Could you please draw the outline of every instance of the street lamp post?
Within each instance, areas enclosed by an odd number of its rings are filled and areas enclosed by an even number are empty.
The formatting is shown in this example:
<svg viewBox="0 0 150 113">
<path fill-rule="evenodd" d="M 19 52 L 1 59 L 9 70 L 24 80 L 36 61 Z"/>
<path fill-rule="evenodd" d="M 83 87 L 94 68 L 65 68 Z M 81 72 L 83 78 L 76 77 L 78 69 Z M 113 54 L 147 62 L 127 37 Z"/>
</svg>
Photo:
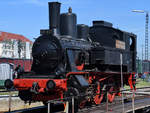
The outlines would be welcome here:
<svg viewBox="0 0 150 113">
<path fill-rule="evenodd" d="M 142 46 L 142 54 L 141 67 L 141 73 L 143 73 L 143 44 Z"/>
<path fill-rule="evenodd" d="M 148 57 L 149 54 L 148 53 L 148 30 L 149 16 L 149 12 L 144 10 L 132 10 L 132 12 L 142 13 L 146 13 L 146 18 L 145 31 L 145 60 L 146 60 L 150 59 Z"/>
</svg>

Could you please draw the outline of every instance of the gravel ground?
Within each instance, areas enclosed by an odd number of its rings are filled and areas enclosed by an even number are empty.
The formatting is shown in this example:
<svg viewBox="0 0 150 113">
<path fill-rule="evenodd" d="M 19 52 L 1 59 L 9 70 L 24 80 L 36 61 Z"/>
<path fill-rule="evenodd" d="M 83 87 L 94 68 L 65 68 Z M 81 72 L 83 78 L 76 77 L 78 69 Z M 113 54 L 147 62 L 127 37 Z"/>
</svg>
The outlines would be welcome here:
<svg viewBox="0 0 150 113">
<path fill-rule="evenodd" d="M 31 103 L 31 105 L 27 104 L 29 103 L 26 104 L 18 98 L 14 98 L 16 99 L 12 99 L 11 106 L 11 110 L 16 110 L 28 108 L 39 106 L 42 106 L 44 104 L 41 102 Z M 9 109 L 9 103 L 8 98 L 4 99 L 0 99 L 0 112 L 4 111 L 8 111 Z"/>
</svg>

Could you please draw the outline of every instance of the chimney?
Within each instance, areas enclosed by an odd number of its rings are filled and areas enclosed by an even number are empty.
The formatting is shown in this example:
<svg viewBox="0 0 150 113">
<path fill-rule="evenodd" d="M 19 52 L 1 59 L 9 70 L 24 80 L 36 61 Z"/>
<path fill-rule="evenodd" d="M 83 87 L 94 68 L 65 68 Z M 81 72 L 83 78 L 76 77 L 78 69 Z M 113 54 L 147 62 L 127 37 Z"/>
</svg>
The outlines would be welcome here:
<svg viewBox="0 0 150 113">
<path fill-rule="evenodd" d="M 51 2 L 47 3 L 49 4 L 49 29 L 52 30 L 53 34 L 55 35 L 59 34 L 59 30 L 60 18 L 60 9 L 61 3 L 57 2 Z"/>
</svg>

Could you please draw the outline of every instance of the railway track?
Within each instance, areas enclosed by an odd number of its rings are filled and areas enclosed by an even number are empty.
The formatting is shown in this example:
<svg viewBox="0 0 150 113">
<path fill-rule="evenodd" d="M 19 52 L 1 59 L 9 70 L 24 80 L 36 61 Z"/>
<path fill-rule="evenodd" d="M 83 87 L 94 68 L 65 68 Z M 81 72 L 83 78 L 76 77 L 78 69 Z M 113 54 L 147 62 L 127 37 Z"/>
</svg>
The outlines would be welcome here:
<svg viewBox="0 0 150 113">
<path fill-rule="evenodd" d="M 119 113 L 119 112 L 121 113 L 123 108 L 122 109 L 122 104 L 121 97 L 117 97 L 117 99 L 116 97 L 113 103 L 107 103 L 105 102 L 97 106 L 96 105 L 88 106 L 84 107 L 86 108 L 80 109 L 78 113 L 99 113 L 104 112 Z M 148 95 L 148 93 L 150 90 L 147 86 L 147 88 L 148 90 L 141 91 L 142 92 L 146 92 L 146 94 L 139 93 L 142 89 L 141 87 L 136 93 L 135 91 L 135 96 L 134 100 L 135 98 L 134 104 L 135 102 L 135 110 L 141 108 L 141 106 L 143 107 L 147 106 L 146 107 L 150 106 L 150 92 Z M 47 113 L 48 110 L 47 107 L 43 106 L 38 106 L 40 107 L 35 107 L 31 108 L 18 110 L 9 112 L 4 112 L 7 113 L 32 113 L 30 112 L 35 113 Z M 124 101 L 124 105 L 125 109 L 126 112 L 130 113 L 132 109 L 132 99 L 131 92 L 127 91 L 129 92 L 124 92 L 126 93 L 126 97 Z M 56 105 L 54 109 L 53 107 L 55 113 L 64 113 L 62 109 L 57 109 L 60 108 L 60 105 L 59 107 L 57 106 L 56 108 Z M 2 113 L 1 111 L 0 113 Z M 55 110 L 56 109 L 58 110 Z"/>
<path fill-rule="evenodd" d="M 16 110 L 8 112 L 0 112 L 1 113 L 46 113 L 47 107 L 45 106 L 38 106 L 40 107 L 36 107 L 25 109 Z"/>
<path fill-rule="evenodd" d="M 11 111 L 5 112 L 7 111 L 3 112 L 0 112 L 1 113 L 47 113 L 48 111 L 47 106 L 39 106 L 37 107 L 29 108 L 27 109 L 23 109 Z M 63 107 L 62 105 L 56 105 L 58 106 L 54 106 L 53 111 L 53 113 L 64 113 L 63 110 L 62 106 Z"/>
<path fill-rule="evenodd" d="M 101 104 L 97 106 L 93 106 L 89 108 L 85 108 L 79 111 L 79 113 L 88 113 L 86 112 L 91 113 L 103 113 L 107 112 L 110 113 L 108 112 L 113 113 L 122 113 L 123 109 L 121 98 L 118 100 L 116 100 L 112 103 L 108 103 L 108 104 L 107 106 L 106 102 Z M 139 108 L 140 106 L 144 106 L 143 107 L 147 105 L 149 105 L 150 107 L 150 97 L 145 95 L 146 96 L 139 96 L 135 97 L 135 102 L 134 100 L 135 105 L 135 109 Z M 128 112 L 132 111 L 132 98 L 126 98 L 124 101 L 124 106 L 125 110 L 123 111 Z M 145 99 L 146 101 L 148 102 L 144 103 Z"/>
<path fill-rule="evenodd" d="M 93 107 L 83 109 L 78 112 L 81 113 L 106 113 L 104 112 L 110 113 L 108 112 L 113 113 L 122 113 L 123 111 L 123 107 L 121 97 L 119 97 L 115 99 L 113 103 L 110 103 L 106 104 L 106 102 L 101 104 L 97 106 L 91 106 Z M 146 88 L 138 88 L 136 92 L 135 93 L 134 100 L 134 104 L 135 110 L 136 110 L 146 107 L 148 108 L 150 105 L 150 88 L 148 87 L 144 87 Z M 132 96 L 132 92 L 125 90 L 124 89 L 124 94 L 126 94 L 126 97 L 124 99 L 124 111 L 130 113 L 132 110 L 132 101 L 133 97 Z"/>
<path fill-rule="evenodd" d="M 105 113 L 107 111 L 106 108 L 106 103 L 103 103 L 97 106 L 95 105 L 89 107 L 89 106 L 83 109 L 79 110 L 79 112 L 77 113 Z M 46 106 L 39 106 L 41 107 L 36 107 L 32 108 L 19 110 L 8 112 L 2 112 L 5 113 L 49 113 L 46 111 L 48 111 Z M 136 108 L 135 106 L 135 110 L 139 109 L 143 107 L 148 106 L 146 107 L 150 106 L 150 98 L 146 96 L 143 96 L 139 98 L 136 97 L 135 104 Z M 108 106 L 108 113 L 110 112 L 111 113 L 122 113 L 122 109 L 121 100 L 116 100 L 112 103 L 109 103 Z M 129 113 L 132 111 L 132 104 L 131 97 L 129 100 L 125 102 L 125 111 Z M 57 110 L 53 111 L 53 113 L 65 113 L 61 110 L 63 109 L 58 110 L 59 107 L 57 105 L 57 107 L 55 106 Z"/>
</svg>

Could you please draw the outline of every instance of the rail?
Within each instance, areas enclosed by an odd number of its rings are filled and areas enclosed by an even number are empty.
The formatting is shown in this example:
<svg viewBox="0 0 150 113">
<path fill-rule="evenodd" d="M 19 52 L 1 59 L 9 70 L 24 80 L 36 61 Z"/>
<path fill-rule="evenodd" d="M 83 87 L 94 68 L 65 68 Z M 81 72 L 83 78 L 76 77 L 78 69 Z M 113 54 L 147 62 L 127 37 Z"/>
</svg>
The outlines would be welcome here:
<svg viewBox="0 0 150 113">
<path fill-rule="evenodd" d="M 51 104 L 55 102 L 59 102 L 64 103 L 66 104 L 65 111 L 67 113 L 74 113 L 76 112 L 74 108 L 75 108 L 75 99 L 79 97 L 80 96 L 88 96 L 86 95 L 81 95 L 77 96 L 72 96 L 61 99 L 50 100 L 46 103 L 48 103 L 48 107 L 47 111 L 48 113 L 52 113 L 51 108 L 52 110 L 51 106 L 52 108 Z M 150 96 L 150 93 L 144 93 L 147 91 L 145 91 L 142 93 L 140 93 L 134 90 L 131 91 L 130 89 L 124 89 L 126 90 L 121 90 L 120 93 L 128 94 L 132 95 L 132 105 L 133 111 L 132 109 L 133 113 L 134 113 L 135 110 L 134 105 L 135 103 L 134 102 L 136 98 L 135 95 L 143 95 Z M 9 103 L 8 110 L 10 113 L 11 109 L 11 102 L 13 97 L 19 97 L 16 95 L 12 95 L 11 92 L 17 91 L 15 90 L 6 91 L 8 90 L 2 90 L 4 91 L 0 91 L 0 94 L 5 92 L 9 93 L 9 95 L 5 95 L 4 97 L 4 95 L 0 95 L 0 98 L 8 98 Z M 106 112 L 108 112 L 109 106 L 110 105 L 108 101 L 108 99 L 107 97 L 106 103 L 103 103 L 99 105 L 104 107 L 103 108 L 105 107 L 106 108 Z M 138 88 L 135 90 L 146 89 L 150 89 L 150 87 L 140 87 L 142 88 Z M 103 91 L 103 93 L 108 94 L 108 92 L 107 91 Z M 115 91 L 112 91 L 112 93 L 115 93 Z M 71 105 L 71 109 L 70 107 Z M 81 111 L 82 113 L 82 110 Z"/>
</svg>

